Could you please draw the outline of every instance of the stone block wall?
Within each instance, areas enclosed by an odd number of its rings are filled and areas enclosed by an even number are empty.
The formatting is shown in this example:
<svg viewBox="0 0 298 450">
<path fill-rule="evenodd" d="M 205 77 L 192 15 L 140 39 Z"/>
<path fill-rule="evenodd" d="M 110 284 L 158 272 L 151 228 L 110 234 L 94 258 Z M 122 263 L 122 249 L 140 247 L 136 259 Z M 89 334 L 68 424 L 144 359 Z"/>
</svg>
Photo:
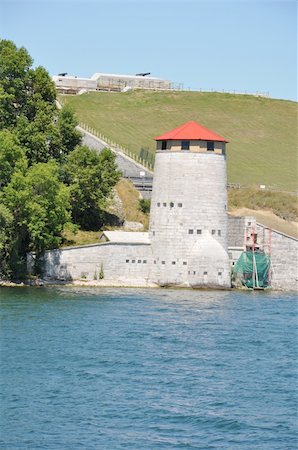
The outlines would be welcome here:
<svg viewBox="0 0 298 450">
<path fill-rule="evenodd" d="M 107 243 L 90 245 L 78 247 L 69 247 L 46 251 L 43 260 L 43 269 L 44 277 L 48 279 L 59 280 L 98 280 L 103 276 L 105 281 L 113 283 L 121 283 L 129 285 L 132 282 L 140 285 L 147 286 L 152 259 L 150 245 L 146 244 L 115 244 L 108 242 Z M 32 271 L 34 260 L 34 254 L 28 254 L 28 265 L 29 271 Z"/>
<path fill-rule="evenodd" d="M 262 224 L 257 223 L 256 227 L 256 231 L 258 234 L 258 242 L 263 245 L 266 252 L 269 251 L 269 247 L 271 247 L 271 286 L 274 289 L 293 290 L 297 290 L 298 286 L 298 240 L 275 230 L 270 230 Z M 269 245 L 271 239 L 271 246 Z"/>
<path fill-rule="evenodd" d="M 150 216 L 150 237 L 154 259 L 154 267 L 153 278 L 158 284 L 207 286 L 216 284 L 220 287 L 230 287 L 230 274 L 227 250 L 227 203 L 226 180 L 226 161 L 224 155 L 201 153 L 195 153 L 187 151 L 172 152 L 168 151 L 161 151 L 156 153 L 155 167 Z M 212 258 L 208 258 L 209 249 L 204 246 L 205 241 L 218 243 L 218 252 L 214 252 Z M 200 248 L 205 248 L 206 254 L 200 261 L 195 257 Z M 221 252 L 225 252 L 225 262 Z M 203 265 L 199 264 L 204 261 Z"/>
<path fill-rule="evenodd" d="M 197 272 L 194 276 L 188 260 L 182 258 L 178 260 L 171 259 L 166 261 L 163 255 L 164 264 L 153 257 L 151 244 L 139 244 L 129 243 L 125 244 L 108 242 L 101 244 L 95 244 L 78 247 L 69 247 L 47 251 L 44 257 L 44 277 L 53 280 L 99 280 L 103 274 L 105 282 L 111 285 L 134 285 L 145 286 L 152 285 L 154 279 L 161 284 L 171 284 L 172 279 L 167 277 L 175 274 L 187 283 L 196 287 L 197 281 Z M 268 254 L 270 251 L 269 244 L 271 240 L 271 254 L 272 270 L 271 285 L 273 289 L 297 290 L 298 284 L 298 240 L 274 230 L 270 230 L 262 224 L 257 224 L 254 218 L 246 217 L 239 220 L 229 219 L 229 244 L 239 244 L 234 247 L 229 246 L 229 254 L 236 260 L 245 248 L 245 226 L 253 226 L 258 237 L 258 243 Z M 221 264 L 217 266 L 209 261 L 208 277 L 211 273 L 211 269 L 215 270 L 215 276 L 219 277 L 222 272 Z M 201 262 L 202 255 L 198 254 L 195 261 L 191 264 L 197 271 Z M 28 269 L 32 271 L 34 260 L 34 254 L 28 254 Z M 199 281 L 201 286 L 204 280 Z M 158 271 L 161 276 L 156 276 Z M 211 248 L 209 243 L 207 248 Z M 219 253 L 219 249 L 214 250 Z"/>
<path fill-rule="evenodd" d="M 256 227 L 256 218 L 248 216 L 238 217 L 228 215 L 228 247 L 241 247 L 245 248 L 246 228 L 249 227 Z"/>
</svg>

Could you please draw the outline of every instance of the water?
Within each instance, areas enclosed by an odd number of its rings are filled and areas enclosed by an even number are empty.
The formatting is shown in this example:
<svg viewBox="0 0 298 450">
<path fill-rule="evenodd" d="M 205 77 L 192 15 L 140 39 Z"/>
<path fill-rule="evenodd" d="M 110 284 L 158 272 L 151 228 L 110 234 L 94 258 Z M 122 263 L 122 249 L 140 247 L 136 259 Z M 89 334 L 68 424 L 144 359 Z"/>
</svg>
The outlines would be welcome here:
<svg viewBox="0 0 298 450">
<path fill-rule="evenodd" d="M 115 450 L 122 449 L 220 449 L 279 450 L 296 449 L 297 401 L 296 379 L 297 363 L 297 304 L 294 294 L 276 293 L 203 292 L 186 290 L 132 290 L 131 289 L 65 288 L 5 288 L 0 291 L 2 319 L 1 330 L 1 425 L 0 448 L 5 450 L 24 449 L 86 450 L 99 449 Z"/>
</svg>

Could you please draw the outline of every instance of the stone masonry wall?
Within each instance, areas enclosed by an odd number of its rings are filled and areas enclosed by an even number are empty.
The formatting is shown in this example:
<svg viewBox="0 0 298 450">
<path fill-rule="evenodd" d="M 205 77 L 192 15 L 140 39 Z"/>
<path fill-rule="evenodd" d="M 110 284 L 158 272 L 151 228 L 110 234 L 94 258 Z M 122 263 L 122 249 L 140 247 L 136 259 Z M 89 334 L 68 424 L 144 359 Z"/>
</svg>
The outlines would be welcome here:
<svg viewBox="0 0 298 450">
<path fill-rule="evenodd" d="M 271 262 L 272 266 L 271 285 L 273 289 L 293 290 L 297 290 L 298 286 L 298 240 L 294 238 L 273 230 L 271 232 Z M 268 248 L 270 240 L 270 230 L 262 224 L 256 224 L 256 231 L 258 234 L 258 242 Z"/>
<path fill-rule="evenodd" d="M 217 278 L 219 273 L 221 277 L 218 286 L 226 287 L 230 286 L 230 274 L 227 250 L 227 220 L 226 163 L 224 155 L 201 153 L 195 153 L 187 151 L 172 152 L 168 151 L 161 151 L 156 153 L 155 167 L 150 216 L 150 237 L 154 259 L 154 280 L 162 285 L 186 285 L 190 283 L 197 286 L 201 284 L 208 287 L 211 279 Z M 204 243 L 205 239 L 217 241 L 220 258 L 217 262 L 217 253 L 213 252 L 213 258 L 204 259 L 204 267 L 200 267 L 200 262 L 195 258 L 195 254 Z M 205 274 L 206 280 L 203 284 L 201 281 Z M 225 254 L 225 262 L 223 259 L 221 249 Z M 205 252 L 209 253 L 208 247 Z"/>
<path fill-rule="evenodd" d="M 98 244 L 79 247 L 71 247 L 47 251 L 44 257 L 44 262 L 43 271 L 45 279 L 62 280 L 99 280 L 102 273 L 105 280 L 114 283 L 122 283 L 128 285 L 132 282 L 143 286 L 147 285 L 150 272 L 152 258 L 150 245 L 146 244 L 115 244 L 109 243 Z M 28 267 L 31 272 L 34 260 L 34 255 L 28 254 Z"/>
</svg>

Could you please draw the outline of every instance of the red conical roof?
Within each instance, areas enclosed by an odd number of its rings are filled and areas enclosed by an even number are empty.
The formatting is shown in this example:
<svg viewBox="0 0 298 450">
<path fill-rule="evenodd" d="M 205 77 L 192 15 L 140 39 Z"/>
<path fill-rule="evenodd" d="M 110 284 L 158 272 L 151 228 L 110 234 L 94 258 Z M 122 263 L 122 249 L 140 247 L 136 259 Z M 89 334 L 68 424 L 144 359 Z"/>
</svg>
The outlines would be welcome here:
<svg viewBox="0 0 298 450">
<path fill-rule="evenodd" d="M 214 141 L 229 142 L 219 135 L 213 132 L 193 121 L 190 121 L 178 127 L 155 138 L 156 141 L 165 140 L 199 140 Z"/>
</svg>

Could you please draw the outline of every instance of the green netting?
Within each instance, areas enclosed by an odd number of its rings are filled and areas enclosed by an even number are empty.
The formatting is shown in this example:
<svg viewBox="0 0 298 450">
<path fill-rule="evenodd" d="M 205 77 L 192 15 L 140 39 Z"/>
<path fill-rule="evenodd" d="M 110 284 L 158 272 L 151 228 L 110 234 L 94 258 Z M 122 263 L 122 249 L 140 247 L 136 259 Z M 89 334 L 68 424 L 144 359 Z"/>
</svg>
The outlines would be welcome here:
<svg viewBox="0 0 298 450">
<path fill-rule="evenodd" d="M 249 288 L 253 288 L 257 287 L 264 288 L 269 286 L 270 263 L 270 259 L 264 252 L 260 251 L 247 251 L 242 253 L 234 267 L 232 273 L 232 281 L 235 287 L 241 285 Z"/>
</svg>

